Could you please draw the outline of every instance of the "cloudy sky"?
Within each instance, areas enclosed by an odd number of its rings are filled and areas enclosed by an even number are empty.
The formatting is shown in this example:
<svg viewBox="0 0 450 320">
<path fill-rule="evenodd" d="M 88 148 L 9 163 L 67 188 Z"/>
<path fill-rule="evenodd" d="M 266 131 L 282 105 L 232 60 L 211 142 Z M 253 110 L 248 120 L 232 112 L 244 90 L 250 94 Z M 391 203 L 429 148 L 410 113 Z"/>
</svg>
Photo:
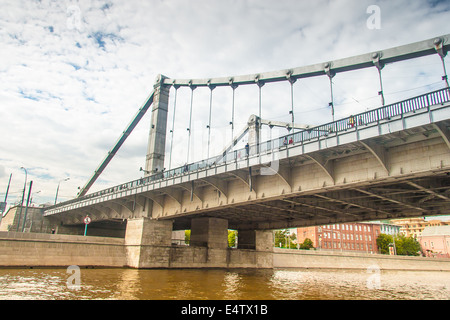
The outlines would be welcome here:
<svg viewBox="0 0 450 320">
<path fill-rule="evenodd" d="M 66 178 L 71 180 L 62 182 L 58 199 L 65 200 L 75 197 L 79 187 L 83 186 L 149 95 L 158 73 L 173 78 L 207 78 L 257 73 L 308 65 L 384 49 L 450 33 L 449 17 L 450 5 L 449 1 L 369 0 L 318 0 L 312 1 L 290 0 L 169 0 L 129 1 L 80 0 L 64 1 L 0 0 L 0 202 L 4 199 L 10 173 L 12 177 L 8 203 L 12 204 L 21 198 L 25 175 L 21 167 L 27 168 L 28 182 L 33 179 L 33 202 L 38 204 L 54 200 L 58 182 Z M 436 55 L 386 66 L 383 70 L 383 82 L 387 103 L 443 87 L 440 57 Z M 378 74 L 374 68 L 338 75 L 333 79 L 337 118 L 380 106 Z M 140 167 L 144 166 L 150 120 L 149 113 L 140 123 L 93 187 L 93 191 L 141 177 Z M 296 82 L 294 86 L 295 122 L 315 124 L 331 120 L 328 77 L 318 77 Z M 212 154 L 219 152 L 231 138 L 231 88 L 217 88 L 213 93 Z M 192 132 L 193 141 L 190 162 L 206 158 L 206 128 L 209 110 L 209 88 L 198 88 L 194 93 Z M 172 167 L 185 164 L 190 98 L 190 89 L 178 89 Z M 290 87 L 287 82 L 263 86 L 263 118 L 284 121 L 290 121 Z M 236 109 L 235 130 L 242 129 L 251 113 L 258 114 L 258 90 L 256 86 L 241 86 L 236 91 Z M 171 91 L 168 129 L 172 129 L 173 89 Z M 379 19 L 372 21 L 374 13 L 366 10 L 373 5 L 379 7 Z"/>
</svg>

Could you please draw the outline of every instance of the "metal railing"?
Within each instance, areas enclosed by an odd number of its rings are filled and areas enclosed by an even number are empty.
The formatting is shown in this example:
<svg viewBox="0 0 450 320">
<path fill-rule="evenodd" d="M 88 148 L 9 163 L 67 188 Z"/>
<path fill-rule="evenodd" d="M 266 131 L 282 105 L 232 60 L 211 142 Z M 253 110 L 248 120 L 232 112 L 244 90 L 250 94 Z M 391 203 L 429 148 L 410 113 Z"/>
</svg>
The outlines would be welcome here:
<svg viewBox="0 0 450 320">
<path fill-rule="evenodd" d="M 47 208 L 46 210 L 51 210 L 61 206 L 65 206 L 79 201 L 106 195 L 129 189 L 188 174 L 195 171 L 213 167 L 227 163 L 243 160 L 261 153 L 276 150 L 283 147 L 304 142 L 337 133 L 379 122 L 383 120 L 388 120 L 392 117 L 398 116 L 450 101 L 450 88 L 444 88 L 392 104 L 351 116 L 332 122 L 263 142 L 258 145 L 252 145 L 247 148 L 243 148 L 231 151 L 225 154 L 214 157 L 189 164 L 173 169 L 155 173 L 149 176 L 128 182 L 83 196 L 78 198 L 63 202 Z"/>
</svg>

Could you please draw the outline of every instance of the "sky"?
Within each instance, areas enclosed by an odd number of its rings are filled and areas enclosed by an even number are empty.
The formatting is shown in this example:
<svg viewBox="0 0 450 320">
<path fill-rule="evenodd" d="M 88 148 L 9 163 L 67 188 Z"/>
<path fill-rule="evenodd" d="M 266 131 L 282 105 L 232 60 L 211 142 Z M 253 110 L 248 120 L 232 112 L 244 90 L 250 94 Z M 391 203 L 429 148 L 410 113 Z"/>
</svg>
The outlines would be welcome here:
<svg viewBox="0 0 450 320">
<path fill-rule="evenodd" d="M 85 184 L 150 94 L 159 73 L 174 79 L 210 78 L 257 73 L 309 65 L 376 51 L 449 34 L 450 1 L 372 0 L 319 0 L 311 1 L 289 0 L 158 0 L 140 1 L 68 0 L 64 1 L 0 0 L 0 168 L 0 201 L 4 200 L 9 178 L 12 174 L 7 204 L 21 202 L 26 173 L 27 183 L 33 181 L 31 198 L 35 205 L 54 201 L 59 183 L 58 202 L 75 198 L 79 188 Z M 175 124 L 173 128 L 174 89 L 170 92 L 168 130 L 174 129 L 171 168 L 206 158 L 210 90 L 206 87 L 194 90 L 193 107 L 191 158 L 187 159 L 187 133 L 191 89 L 181 87 L 177 93 Z M 437 54 L 427 57 L 388 65 L 381 71 L 387 104 L 443 87 L 443 67 Z M 378 73 L 375 68 L 337 75 L 333 80 L 336 119 L 380 106 Z M 150 123 L 149 111 L 90 190 L 94 191 L 139 178 L 144 174 L 139 168 L 144 167 Z M 295 122 L 313 125 L 331 121 L 329 81 L 326 76 L 297 81 L 294 85 Z M 213 90 L 210 155 L 217 154 L 231 139 L 231 121 L 232 89 L 226 87 Z M 290 122 L 290 84 L 283 82 L 262 86 L 262 118 Z M 258 87 L 253 85 L 237 87 L 235 94 L 235 132 L 244 127 L 250 115 L 258 113 Z M 281 129 L 271 132 L 268 128 L 264 133 L 266 138 L 288 133 Z M 167 151 L 172 140 L 168 132 Z M 447 56 L 446 67 L 450 69 Z"/>
</svg>

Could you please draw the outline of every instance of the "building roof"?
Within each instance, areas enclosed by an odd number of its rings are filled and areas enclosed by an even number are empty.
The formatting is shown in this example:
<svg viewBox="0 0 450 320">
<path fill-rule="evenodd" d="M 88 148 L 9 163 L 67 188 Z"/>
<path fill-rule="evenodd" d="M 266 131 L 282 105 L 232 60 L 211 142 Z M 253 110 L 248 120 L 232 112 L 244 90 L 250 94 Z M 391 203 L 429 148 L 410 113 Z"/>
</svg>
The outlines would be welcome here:
<svg viewBox="0 0 450 320">
<path fill-rule="evenodd" d="M 442 235 L 446 235 L 450 236 L 450 225 L 446 225 L 444 226 L 433 226 L 425 227 L 423 231 L 422 232 L 422 236 L 431 236 Z"/>
</svg>

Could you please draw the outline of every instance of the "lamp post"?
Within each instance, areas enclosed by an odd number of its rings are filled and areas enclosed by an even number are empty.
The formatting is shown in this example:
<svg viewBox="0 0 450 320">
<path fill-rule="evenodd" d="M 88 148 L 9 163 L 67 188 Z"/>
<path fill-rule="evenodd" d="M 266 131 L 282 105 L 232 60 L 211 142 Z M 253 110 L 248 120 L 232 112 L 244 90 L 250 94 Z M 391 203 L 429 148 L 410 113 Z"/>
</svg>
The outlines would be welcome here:
<svg viewBox="0 0 450 320">
<path fill-rule="evenodd" d="M 64 179 L 59 181 L 58 186 L 56 192 L 54 205 L 55 204 L 56 206 L 58 194 L 60 185 L 61 182 L 70 180 L 70 178 L 66 178 Z"/>
<path fill-rule="evenodd" d="M 17 225 L 17 230 L 15 231 L 19 231 L 19 227 L 21 218 L 23 204 L 25 195 L 27 179 L 27 172 L 26 168 L 22 167 L 19 169 L 23 169 L 25 172 L 25 179 L 23 192 L 22 196 L 21 205 L 20 209 L 18 222 Z"/>
<path fill-rule="evenodd" d="M 32 193 L 30 200 L 30 206 L 32 206 L 33 200 L 34 195 L 40 193 L 41 191 L 42 190 L 35 192 Z"/>
<path fill-rule="evenodd" d="M 27 212 L 29 204 L 30 198 L 32 187 L 33 181 L 30 181 L 29 189 L 28 194 L 27 201 L 26 205 L 25 212 L 23 220 L 22 228 L 21 232 L 24 232 L 27 215 Z"/>
</svg>

